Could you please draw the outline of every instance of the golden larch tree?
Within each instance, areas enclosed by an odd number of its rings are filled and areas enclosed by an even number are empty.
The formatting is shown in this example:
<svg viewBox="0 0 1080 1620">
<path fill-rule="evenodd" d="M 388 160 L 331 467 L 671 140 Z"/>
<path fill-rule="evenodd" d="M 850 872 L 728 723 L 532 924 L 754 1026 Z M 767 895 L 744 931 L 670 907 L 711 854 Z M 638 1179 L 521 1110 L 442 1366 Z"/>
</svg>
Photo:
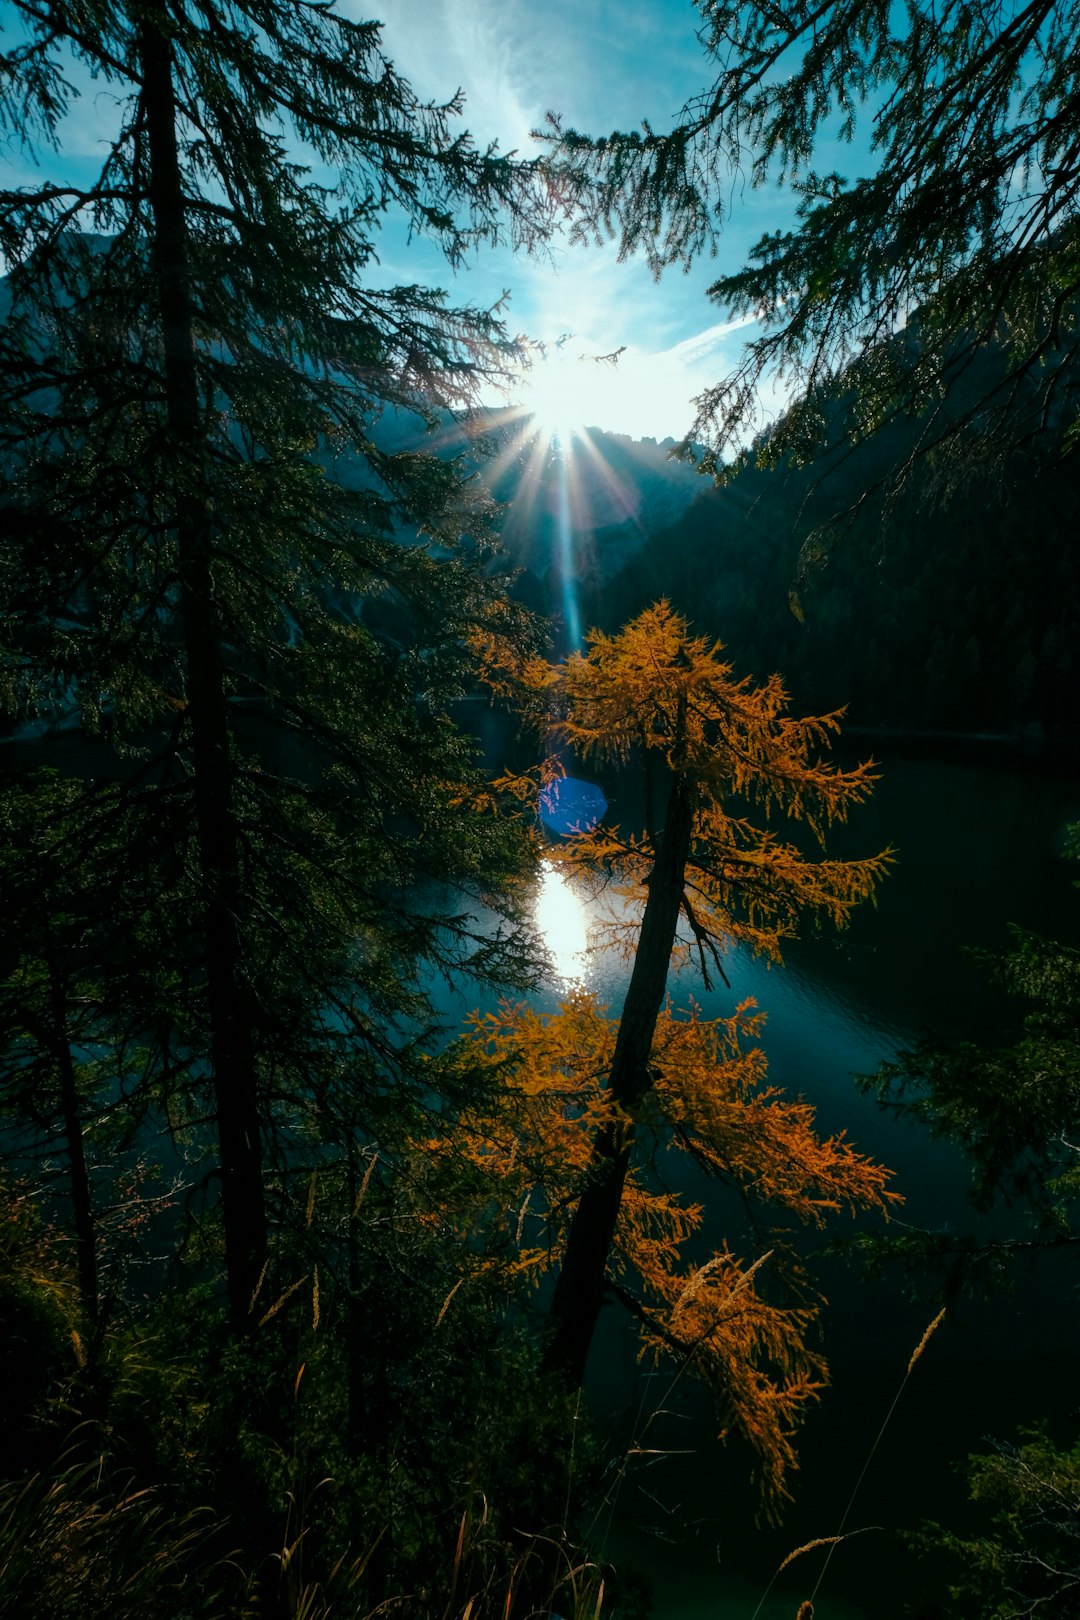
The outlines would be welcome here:
<svg viewBox="0 0 1080 1620">
<path fill-rule="evenodd" d="M 790 1434 L 801 1408 L 820 1385 L 825 1367 L 806 1339 L 817 1309 L 771 1305 L 759 1287 L 761 1259 L 745 1264 L 726 1249 L 688 1275 L 679 1250 L 701 1221 L 701 1210 L 654 1190 L 632 1164 L 635 1140 L 643 1119 L 745 1194 L 816 1224 L 833 1208 L 888 1207 L 887 1171 L 853 1150 L 843 1137 L 818 1138 L 810 1106 L 767 1087 L 753 1004 L 745 1002 L 730 1019 L 710 1020 L 664 1008 L 672 957 L 694 955 L 708 987 L 734 943 L 775 962 L 807 917 L 844 926 L 857 903 L 871 896 L 890 861 L 890 851 L 860 861 L 825 858 L 823 834 L 870 793 L 875 777 L 871 762 L 844 771 L 826 756 L 840 715 L 795 718 L 779 676 L 760 684 L 736 678 L 720 644 L 691 634 L 685 620 L 660 601 L 615 635 L 590 633 L 585 650 L 556 665 L 534 661 L 518 675 L 542 713 L 550 742 L 583 760 L 641 771 L 645 792 L 644 826 L 635 834 L 605 824 L 581 829 L 547 852 L 567 869 L 602 876 L 624 903 L 607 934 L 633 964 L 617 1024 L 582 993 L 550 1017 L 512 1007 L 475 1022 L 487 1058 L 503 1067 L 503 1096 L 517 1099 L 501 1121 L 476 1119 L 471 1137 L 477 1159 L 499 1175 L 544 1188 L 545 1217 L 560 1241 L 532 1255 L 537 1267 L 560 1255 L 546 1365 L 580 1383 L 605 1289 L 637 1314 L 649 1345 L 688 1356 L 718 1392 L 730 1421 L 757 1449 L 766 1501 L 776 1502 L 793 1459 Z M 775 831 L 780 819 L 804 823 L 811 852 Z"/>
<path fill-rule="evenodd" d="M 506 1003 L 496 1011 L 472 1016 L 470 1031 L 443 1060 L 467 1073 L 489 1104 L 468 1111 L 454 1140 L 442 1143 L 442 1154 L 464 1154 L 483 1175 L 474 1187 L 494 1254 L 492 1211 L 501 1210 L 504 1264 L 537 1280 L 560 1260 L 584 1193 L 597 1175 L 597 1144 L 618 1132 L 628 1150 L 637 1129 L 689 1156 L 751 1202 L 819 1228 L 834 1211 L 887 1207 L 889 1171 L 856 1152 L 842 1133 L 825 1139 L 815 1133 L 813 1106 L 767 1085 L 765 1056 L 758 1042 L 764 1016 L 747 1000 L 728 1018 L 705 1019 L 695 1007 L 677 1015 L 668 1005 L 658 1015 L 650 1058 L 651 1086 L 633 1121 L 613 1098 L 609 1085 L 619 1026 L 586 990 L 578 989 L 552 1014 Z M 612 1241 L 605 1263 L 604 1288 L 634 1315 L 646 1354 L 674 1354 L 704 1380 L 716 1398 L 724 1429 L 740 1434 L 754 1449 L 764 1505 L 772 1513 L 786 1494 L 785 1479 L 795 1463 L 793 1432 L 804 1409 L 826 1381 L 826 1363 L 809 1342 L 819 1308 L 783 1233 L 771 1233 L 764 1253 L 744 1259 L 725 1245 L 702 1264 L 688 1266 L 685 1250 L 704 1222 L 704 1207 L 662 1187 L 628 1151 Z M 776 1297 L 779 1274 L 796 1285 L 796 1302 Z M 499 1263 L 476 1254 L 473 1267 Z"/>
</svg>

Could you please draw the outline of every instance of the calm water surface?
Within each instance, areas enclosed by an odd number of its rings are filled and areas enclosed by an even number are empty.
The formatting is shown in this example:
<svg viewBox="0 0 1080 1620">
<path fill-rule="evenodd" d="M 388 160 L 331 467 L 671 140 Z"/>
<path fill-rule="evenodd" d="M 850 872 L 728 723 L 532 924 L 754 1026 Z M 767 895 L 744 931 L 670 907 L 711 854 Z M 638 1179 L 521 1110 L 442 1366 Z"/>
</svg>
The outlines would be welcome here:
<svg viewBox="0 0 1080 1620">
<path fill-rule="evenodd" d="M 1080 819 L 1080 782 L 1021 769 L 886 759 L 874 801 L 830 842 L 831 853 L 866 854 L 894 845 L 898 861 L 874 908 L 865 907 L 845 934 L 810 939 L 791 949 L 781 971 L 736 953 L 727 964 L 732 988 L 706 994 L 692 970 L 673 975 L 668 985 L 676 1007 L 694 995 L 706 1014 L 725 1014 L 749 995 L 768 1013 L 765 1041 L 771 1081 L 814 1102 L 823 1132 L 844 1128 L 857 1146 L 891 1166 L 906 1200 L 897 1221 L 932 1230 L 983 1231 L 966 1201 L 967 1168 L 959 1156 L 914 1127 L 895 1123 L 857 1092 L 851 1080 L 926 1033 L 979 1041 L 1016 1033 L 1021 1013 L 992 990 L 963 947 L 1007 944 L 1009 922 L 1080 946 L 1080 896 L 1062 852 L 1066 826 Z M 818 1272 L 829 1303 L 823 1323 L 833 1382 L 801 1431 L 794 1500 L 780 1528 L 756 1527 L 750 1457 L 738 1442 L 720 1446 L 708 1400 L 687 1380 L 649 1374 L 636 1363 L 632 1335 L 614 1305 L 605 1308 L 590 1362 L 588 1392 L 609 1455 L 609 1491 L 593 1529 L 608 1558 L 650 1580 L 658 1620 L 791 1620 L 819 1577 L 821 1552 L 801 1556 L 762 1598 L 780 1561 L 797 1546 L 835 1533 L 913 1352 L 940 1302 L 931 1294 L 911 1302 L 898 1276 L 870 1284 L 835 1260 Z M 1071 1439 L 1077 1402 L 1076 1354 L 1080 1331 L 1075 1270 L 1064 1264 L 1019 1276 L 1015 1293 L 984 1304 L 964 1303 L 943 1324 L 918 1364 L 860 1484 L 846 1527 L 862 1532 L 837 1549 L 815 1599 L 816 1620 L 916 1620 L 944 1598 L 945 1573 L 915 1560 L 896 1535 L 930 1516 L 962 1530 L 966 1493 L 955 1466 L 989 1437 L 1012 1439 L 1018 1426 L 1045 1417 L 1059 1440 Z M 707 1244 L 728 1238 L 738 1251 L 743 1212 L 676 1154 L 659 1155 L 658 1170 L 672 1185 L 707 1203 Z M 612 956 L 591 956 L 583 964 L 565 964 L 617 1012 L 628 973 Z M 566 907 L 548 926 L 553 950 L 573 954 L 585 919 Z M 475 999 L 435 986 L 442 1012 L 452 1024 Z M 633 823 L 633 808 L 607 783 L 615 818 Z M 552 981 L 551 1006 L 565 985 Z"/>
<path fill-rule="evenodd" d="M 1016 1032 L 1021 1012 L 994 992 L 963 947 L 1006 944 L 1009 922 L 1080 945 L 1080 897 L 1062 852 L 1066 825 L 1080 818 L 1080 783 L 1020 769 L 887 760 L 876 796 L 830 844 L 830 852 L 856 854 L 894 845 L 898 860 L 875 908 L 866 908 L 845 934 L 801 942 L 778 971 L 737 953 L 728 967 L 731 989 L 706 994 L 691 969 L 672 976 L 668 986 L 676 1006 L 693 994 L 707 1014 L 725 1013 L 749 995 L 766 1011 L 770 1080 L 814 1102 L 823 1132 L 845 1128 L 857 1146 L 891 1166 L 905 1201 L 896 1222 L 933 1230 L 1016 1230 L 1020 1215 L 979 1222 L 966 1199 L 967 1167 L 959 1155 L 910 1125 L 899 1125 L 857 1092 L 851 1080 L 926 1033 L 980 1041 Z M 833 1260 L 818 1271 L 829 1302 L 824 1321 L 832 1384 L 803 1428 L 793 1502 L 780 1529 L 757 1528 L 748 1452 L 736 1441 L 719 1446 L 709 1405 L 688 1380 L 644 1374 L 617 1305 L 607 1305 L 589 1365 L 589 1395 L 610 1449 L 610 1495 L 595 1528 L 615 1565 L 639 1569 L 652 1583 L 659 1620 L 752 1620 L 784 1555 L 813 1538 L 834 1535 L 917 1342 L 941 1303 L 931 1292 L 911 1302 L 898 1275 L 871 1284 Z M 1015 1294 L 951 1311 L 916 1367 L 860 1485 L 846 1528 L 864 1531 L 836 1549 L 815 1600 L 817 1620 L 890 1620 L 930 1613 L 931 1600 L 946 1601 L 945 1575 L 905 1550 L 895 1533 L 931 1516 L 962 1529 L 966 1494 L 955 1465 L 987 1438 L 1015 1438 L 1016 1426 L 1045 1416 L 1063 1440 L 1078 1398 L 1074 1364 L 1080 1335 L 1075 1277 L 1067 1264 L 1020 1274 Z M 706 1236 L 738 1245 L 742 1211 L 673 1152 L 659 1157 L 658 1173 L 708 1207 Z M 759 1620 L 790 1620 L 817 1580 L 823 1554 L 802 1556 L 776 1581 Z M 613 957 L 593 957 L 578 969 L 590 987 L 617 1011 L 628 973 Z M 572 949 L 573 925 L 564 919 L 551 944 Z"/>
</svg>

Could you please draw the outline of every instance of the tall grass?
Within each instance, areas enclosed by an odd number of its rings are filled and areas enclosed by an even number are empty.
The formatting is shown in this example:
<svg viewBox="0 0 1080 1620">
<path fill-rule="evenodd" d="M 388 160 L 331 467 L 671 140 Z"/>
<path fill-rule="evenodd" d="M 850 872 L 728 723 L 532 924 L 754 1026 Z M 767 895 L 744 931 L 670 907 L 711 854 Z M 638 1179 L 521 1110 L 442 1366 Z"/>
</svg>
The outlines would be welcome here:
<svg viewBox="0 0 1080 1620">
<path fill-rule="evenodd" d="M 54 1467 L 0 1487 L 0 1616 L 21 1620 L 33 1614 L 55 1620 L 181 1620 L 244 1620 L 254 1612 L 243 1599 L 243 1583 L 235 1566 L 208 1551 L 217 1529 L 209 1510 L 174 1514 L 162 1495 L 111 1474 L 103 1455 L 87 1457 L 83 1444 L 61 1458 Z"/>
<path fill-rule="evenodd" d="M 180 1513 L 172 1510 L 164 1492 L 143 1488 L 110 1470 L 104 1455 L 87 1456 L 85 1437 L 76 1437 L 76 1444 L 51 1468 L 0 1486 L 0 1617 L 4 1620 L 41 1616 L 53 1620 L 376 1620 L 377 1616 L 408 1616 L 412 1620 L 537 1620 L 557 1613 L 564 1620 L 601 1620 L 604 1601 L 604 1574 L 560 1536 L 534 1536 L 518 1551 L 483 1536 L 486 1514 L 463 1513 L 453 1559 L 442 1580 L 371 1603 L 366 1576 L 376 1543 L 357 1556 L 343 1555 L 317 1579 L 295 1579 L 307 1530 L 301 1529 L 255 1573 L 246 1568 L 242 1552 L 223 1552 L 228 1526 L 208 1508 Z"/>
</svg>

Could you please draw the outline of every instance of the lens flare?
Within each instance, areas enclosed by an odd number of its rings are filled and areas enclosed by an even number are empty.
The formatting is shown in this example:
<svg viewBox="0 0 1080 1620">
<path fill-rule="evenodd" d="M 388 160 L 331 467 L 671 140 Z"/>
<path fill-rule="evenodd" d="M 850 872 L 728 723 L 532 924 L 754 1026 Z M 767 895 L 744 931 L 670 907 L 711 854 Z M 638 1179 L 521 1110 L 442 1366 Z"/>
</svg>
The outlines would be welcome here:
<svg viewBox="0 0 1080 1620">
<path fill-rule="evenodd" d="M 604 411 L 592 409 L 599 402 L 598 383 L 610 388 L 619 368 L 585 354 L 570 354 L 558 343 L 548 346 L 520 376 L 514 404 L 499 414 L 493 425 L 502 445 L 485 470 L 487 479 L 500 500 L 513 495 L 503 528 L 504 543 L 518 562 L 547 587 L 547 608 L 555 622 L 556 652 L 561 656 L 582 650 L 584 625 L 582 613 L 583 580 L 588 576 L 595 587 L 598 566 L 597 535 L 641 526 L 640 497 L 623 449 L 610 456 L 601 432 L 586 425 L 604 420 Z"/>
<path fill-rule="evenodd" d="M 582 628 L 577 586 L 577 573 L 570 513 L 569 471 L 567 459 L 564 454 L 559 459 L 556 475 L 556 512 L 555 563 L 559 577 L 562 614 L 567 652 L 580 651 L 582 642 Z"/>
<path fill-rule="evenodd" d="M 606 813 L 607 801 L 603 792 L 596 784 L 570 776 L 559 776 L 550 781 L 540 794 L 539 812 L 541 821 L 549 830 L 561 835 L 593 831 Z"/>
</svg>

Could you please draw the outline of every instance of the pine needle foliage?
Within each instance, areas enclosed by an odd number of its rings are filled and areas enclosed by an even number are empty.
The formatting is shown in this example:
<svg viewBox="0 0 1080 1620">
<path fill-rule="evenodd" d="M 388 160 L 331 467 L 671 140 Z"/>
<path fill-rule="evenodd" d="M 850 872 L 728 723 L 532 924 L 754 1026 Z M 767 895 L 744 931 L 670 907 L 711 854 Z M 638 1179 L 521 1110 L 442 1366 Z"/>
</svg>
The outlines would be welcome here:
<svg viewBox="0 0 1080 1620">
<path fill-rule="evenodd" d="M 438 289 L 388 285 L 374 271 L 379 230 L 389 213 L 435 240 L 453 266 L 486 241 L 536 245 L 550 226 L 550 194 L 534 169 L 459 133 L 460 100 L 424 102 L 382 55 L 379 26 L 316 0 L 214 0 L 203 6 L 92 3 L 60 9 L 14 0 L 0 73 L 0 127 L 41 165 L 41 181 L 0 190 L 0 249 L 7 267 L 0 324 L 0 608 L 0 709 L 7 724 L 73 722 L 98 743 L 96 774 L 119 783 L 114 827 L 139 824 L 142 836 L 125 849 L 115 838 L 40 892 L 37 904 L 53 915 L 98 891 L 111 850 L 113 889 L 133 891 L 141 861 L 143 906 L 130 930 L 160 968 L 144 987 L 141 1030 L 158 1044 L 156 1107 L 214 1125 L 221 1189 L 226 1270 L 234 1324 L 243 1327 L 271 1237 L 267 1178 L 303 1140 L 377 1129 L 393 1085 L 407 1089 L 412 1060 L 403 1030 L 426 1022 L 425 969 L 471 966 L 514 979 L 527 970 L 520 934 L 474 927 L 469 906 L 483 894 L 512 921 L 528 848 L 477 781 L 474 752 L 450 712 L 473 673 L 466 643 L 479 626 L 518 627 L 495 558 L 491 503 L 458 457 L 430 452 L 424 430 L 471 403 L 517 352 L 497 309 L 457 308 Z M 99 170 L 88 179 L 66 153 L 68 117 L 87 78 L 113 109 Z M 90 792 L 70 809 L 82 828 L 69 847 L 91 847 L 99 810 Z M 443 905 L 415 901 L 426 879 L 442 884 Z"/>
<path fill-rule="evenodd" d="M 804 1219 L 816 1220 L 829 1203 L 885 1206 L 884 1173 L 836 1142 L 817 1144 L 807 1110 L 756 1092 L 763 1062 L 740 1045 L 755 1025 L 745 1005 L 728 1024 L 674 1023 L 663 1010 L 670 960 L 693 956 L 708 987 L 714 974 L 726 982 L 724 954 L 736 945 L 774 962 L 807 919 L 843 926 L 858 903 L 870 897 L 891 862 L 890 850 L 862 860 L 835 861 L 778 836 L 772 819 L 801 824 L 812 846 L 870 792 L 875 778 L 870 761 L 845 771 L 823 756 L 840 716 L 793 717 L 779 676 L 759 685 L 737 677 L 720 644 L 691 634 L 687 621 L 661 600 L 614 635 L 591 631 L 585 650 L 559 664 L 519 661 L 493 637 L 480 650 L 498 680 L 522 693 L 552 750 L 639 775 L 644 795 L 643 830 L 629 833 L 603 824 L 577 830 L 549 852 L 557 863 L 613 891 L 620 909 L 605 932 L 633 965 L 621 1015 L 609 1040 L 592 1042 L 587 1060 L 548 1066 L 556 1092 L 604 1080 L 567 1109 L 566 1129 L 579 1130 L 588 1147 L 566 1155 L 580 1174 L 564 1246 L 552 1306 L 553 1328 L 546 1364 L 580 1383 L 605 1289 L 614 1287 L 619 1232 L 638 1210 L 636 1268 L 673 1311 L 662 1331 L 685 1353 L 713 1340 L 711 1366 L 730 1395 L 743 1382 L 740 1425 L 760 1451 L 766 1498 L 775 1500 L 791 1460 L 790 1424 L 821 1370 L 803 1345 L 812 1312 L 778 1315 L 735 1283 L 742 1274 L 732 1256 L 720 1257 L 687 1294 L 671 1272 L 675 1254 L 698 1217 L 674 1203 L 647 1199 L 633 1173 L 635 1136 L 651 1112 L 708 1167 Z M 578 1005 L 549 1030 L 531 1026 L 540 1046 L 570 1038 L 589 1009 Z M 713 1327 L 739 1295 L 734 1318 L 748 1334 L 737 1346 Z M 753 1371 L 756 1353 L 780 1364 L 776 1379 Z M 507 778 L 506 789 L 527 794 L 527 781 Z M 546 1079 L 534 1087 L 542 1110 Z"/>
<path fill-rule="evenodd" d="M 1080 1154 L 1076 1145 L 1080 1123 L 1080 952 L 1013 926 L 1010 946 L 1005 951 L 976 953 L 1002 992 L 1027 1005 L 1021 1038 L 995 1045 L 927 1040 L 857 1082 L 897 1118 L 912 1120 L 961 1149 L 971 1167 L 970 1198 L 977 1211 L 1004 1205 L 1026 1212 L 1028 1231 L 1003 1237 L 913 1233 L 906 1243 L 884 1238 L 863 1243 L 874 1267 L 893 1254 L 916 1270 L 929 1266 L 944 1269 L 950 1290 L 973 1282 L 992 1287 L 1006 1278 L 1015 1260 L 1043 1249 L 1075 1247 L 1080 1241 Z"/>
<path fill-rule="evenodd" d="M 647 895 L 676 784 L 686 798 L 689 833 L 679 905 L 684 933 L 674 948 L 681 956 L 693 951 L 707 986 L 728 948 L 739 943 L 777 963 L 785 940 L 794 938 L 809 916 L 843 927 L 857 905 L 871 896 L 891 861 L 891 850 L 859 861 L 813 858 L 777 834 L 772 820 L 802 823 L 820 845 L 828 828 L 869 796 L 876 778 L 872 761 L 843 771 L 825 753 L 839 731 L 842 711 L 818 717 L 793 717 L 782 679 L 775 675 L 760 685 L 736 676 L 720 642 L 692 635 L 686 620 L 660 600 L 615 635 L 590 632 L 585 653 L 573 653 L 562 665 L 527 664 L 522 675 L 553 745 L 564 745 L 585 762 L 635 768 L 645 789 L 645 829 L 633 834 L 603 823 L 549 849 L 548 856 L 574 872 L 603 874 L 616 898 L 641 906 Z M 611 923 L 607 942 L 622 943 L 629 956 L 637 950 L 637 913 Z"/>
<path fill-rule="evenodd" d="M 806 1404 L 818 1394 L 827 1376 L 824 1361 L 811 1343 L 818 1310 L 785 1237 L 771 1225 L 784 1214 L 816 1227 L 840 1209 L 886 1211 L 898 1196 L 888 1188 L 889 1172 L 852 1148 L 843 1135 L 823 1139 L 813 1130 L 814 1108 L 767 1085 L 765 1056 L 756 1043 L 764 1019 L 748 1001 L 726 1020 L 662 1011 L 651 1050 L 652 1090 L 633 1118 L 618 1106 L 608 1086 L 618 1027 L 589 993 L 579 990 L 550 1015 L 519 1005 L 473 1016 L 471 1029 L 447 1060 L 499 1079 L 499 1109 L 466 1113 L 459 1145 L 485 1177 L 474 1193 L 501 1222 L 520 1271 L 536 1280 L 561 1263 L 576 1208 L 595 1171 L 595 1143 L 604 1130 L 641 1139 L 643 1152 L 629 1163 L 607 1264 L 609 1286 L 637 1320 L 643 1353 L 689 1366 L 715 1393 L 724 1429 L 740 1434 L 754 1450 L 764 1505 L 773 1512 L 786 1494 L 785 1480 L 796 1464 L 792 1435 Z M 700 1265 L 690 1259 L 704 1216 L 703 1206 L 664 1189 L 649 1169 L 658 1152 L 685 1152 L 710 1175 L 734 1190 L 755 1210 L 762 1244 L 774 1238 L 781 1252 L 742 1259 L 726 1246 Z"/>
<path fill-rule="evenodd" d="M 1017 1620 L 1036 1613 L 1052 1620 L 1067 1620 L 1075 1613 L 1080 1584 L 1080 1446 L 1058 1447 L 1043 1429 L 1024 1430 L 1018 1444 L 995 1443 L 992 1450 L 968 1457 L 967 1475 L 972 1499 L 989 1525 L 979 1534 L 959 1534 L 932 1524 L 905 1539 L 921 1552 L 947 1552 L 964 1571 L 950 1590 L 950 1613 L 979 1620 Z"/>
<path fill-rule="evenodd" d="M 1075 0 L 1039 0 L 1002 6 L 997 0 L 912 0 L 900 7 L 873 0 L 799 0 L 783 7 L 747 5 L 740 0 L 697 0 L 706 81 L 665 130 L 644 120 L 640 128 L 592 135 L 549 122 L 555 150 L 573 175 L 584 211 L 578 229 L 585 238 L 616 237 L 622 256 L 642 253 L 656 274 L 712 251 L 735 209 L 740 188 L 779 184 L 791 193 L 796 223 L 761 236 L 742 267 L 718 277 L 708 294 L 729 315 L 761 322 L 734 371 L 701 394 L 684 448 L 705 444 L 707 471 L 742 462 L 748 432 L 761 425 L 762 378 L 781 376 L 795 400 L 764 453 L 804 459 L 824 442 L 821 391 L 842 377 L 854 400 L 849 432 L 862 438 L 896 415 L 922 417 L 918 451 L 963 445 L 980 460 L 1063 427 L 1076 440 L 1080 184 L 1076 161 L 1080 13 Z M 997 343 L 1009 362 L 990 389 L 977 382 L 979 351 Z M 948 407 L 946 388 L 966 376 L 975 389 L 963 410 Z M 896 330 L 910 321 L 915 342 L 896 341 Z M 893 478 L 901 483 L 911 464 L 907 457 Z"/>
<path fill-rule="evenodd" d="M 889 1171 L 854 1150 L 843 1135 L 823 1139 L 815 1132 L 813 1108 L 768 1085 L 760 1037 L 763 1019 L 747 1001 L 729 1018 L 703 1019 L 696 1009 L 679 1016 L 668 1006 L 659 1016 L 651 1054 L 652 1090 L 632 1120 L 616 1103 L 608 1086 L 618 1026 L 586 991 L 578 991 L 549 1015 L 519 1004 L 476 1015 L 447 1061 L 499 1081 L 499 1108 L 467 1112 L 457 1146 L 484 1175 L 473 1195 L 502 1226 L 520 1272 L 537 1280 L 562 1262 L 575 1210 L 594 1172 L 595 1141 L 604 1129 L 641 1140 L 642 1151 L 629 1164 L 606 1268 L 609 1285 L 636 1318 L 643 1355 L 672 1358 L 690 1367 L 715 1393 L 723 1427 L 741 1436 L 754 1450 L 763 1502 L 770 1512 L 779 1506 L 796 1459 L 792 1437 L 801 1415 L 827 1379 L 825 1363 L 812 1344 L 818 1306 L 777 1222 L 786 1216 L 818 1228 L 839 1210 L 887 1212 L 898 1196 L 888 1188 Z M 692 1258 L 705 1213 L 703 1206 L 664 1189 L 650 1168 L 665 1151 L 684 1152 L 754 1209 L 761 1244 L 773 1242 L 777 1251 L 742 1259 L 726 1246 L 699 1265 Z"/>
</svg>

